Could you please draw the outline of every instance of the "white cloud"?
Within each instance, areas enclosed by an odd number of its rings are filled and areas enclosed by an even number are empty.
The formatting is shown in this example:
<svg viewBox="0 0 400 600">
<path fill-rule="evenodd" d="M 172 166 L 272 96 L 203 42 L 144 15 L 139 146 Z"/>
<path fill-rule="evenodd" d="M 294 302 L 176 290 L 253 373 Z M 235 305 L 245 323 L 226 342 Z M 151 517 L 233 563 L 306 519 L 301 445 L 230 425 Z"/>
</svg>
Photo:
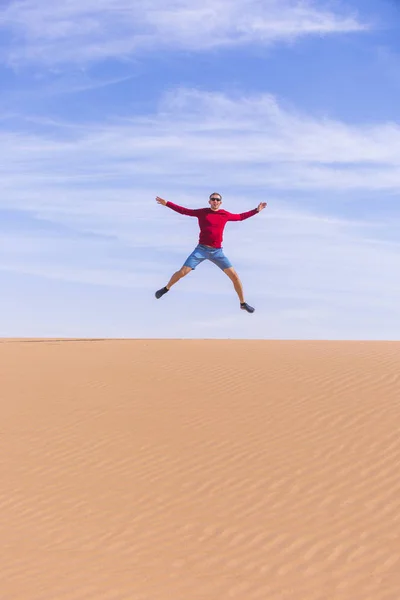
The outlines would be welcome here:
<svg viewBox="0 0 400 600">
<path fill-rule="evenodd" d="M 0 26 L 10 33 L 13 40 L 5 51 L 6 58 L 12 64 L 36 62 L 52 65 L 67 62 L 83 63 L 111 57 L 122 58 L 131 56 L 140 51 L 164 48 L 202 51 L 223 46 L 241 45 L 251 43 L 271 44 L 281 41 L 291 41 L 303 36 L 345 33 L 367 30 L 368 26 L 346 10 L 336 13 L 313 1 L 281 0 L 179 0 L 172 3 L 168 0 L 148 0 L 144 2 L 129 0 L 68 0 L 52 3 L 47 0 L 13 0 L 0 9 Z"/>
<path fill-rule="evenodd" d="M 103 222 L 109 228 L 114 221 L 123 227 L 133 216 L 133 203 L 143 211 L 156 194 L 166 194 L 187 203 L 188 192 L 203 195 L 205 186 L 232 190 L 237 186 L 251 187 L 255 196 L 261 199 L 275 190 L 321 192 L 370 191 L 396 193 L 400 190 L 400 126 L 390 123 L 350 125 L 333 120 L 312 118 L 308 115 L 285 109 L 269 95 L 231 99 L 219 94 L 203 93 L 193 90 L 181 90 L 166 96 L 157 114 L 104 124 L 76 125 L 41 121 L 29 124 L 30 129 L 36 128 L 36 133 L 18 132 L 14 129 L 0 134 L 0 207 L 35 210 L 57 218 L 81 219 L 82 223 Z M 27 127 L 22 120 L 20 127 Z"/>
</svg>

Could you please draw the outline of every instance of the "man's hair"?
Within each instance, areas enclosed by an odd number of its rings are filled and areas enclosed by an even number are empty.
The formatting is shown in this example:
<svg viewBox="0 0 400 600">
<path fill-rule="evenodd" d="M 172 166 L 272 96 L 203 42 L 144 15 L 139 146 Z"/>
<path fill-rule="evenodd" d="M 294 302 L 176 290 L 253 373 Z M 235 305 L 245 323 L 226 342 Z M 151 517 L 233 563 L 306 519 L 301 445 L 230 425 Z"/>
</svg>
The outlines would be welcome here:
<svg viewBox="0 0 400 600">
<path fill-rule="evenodd" d="M 211 199 L 211 196 L 216 195 L 218 195 L 221 199 L 222 201 L 222 196 L 221 194 L 217 192 L 214 192 L 210 194 L 209 199 Z"/>
</svg>

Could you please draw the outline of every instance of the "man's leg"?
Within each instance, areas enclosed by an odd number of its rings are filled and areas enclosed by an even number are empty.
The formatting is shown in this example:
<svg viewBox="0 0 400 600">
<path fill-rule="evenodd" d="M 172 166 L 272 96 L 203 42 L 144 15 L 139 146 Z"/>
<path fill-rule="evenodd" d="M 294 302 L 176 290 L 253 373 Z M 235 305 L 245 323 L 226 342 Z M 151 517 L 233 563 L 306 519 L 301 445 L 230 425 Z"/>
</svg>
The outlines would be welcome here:
<svg viewBox="0 0 400 600">
<path fill-rule="evenodd" d="M 176 283 L 182 278 L 188 274 L 192 269 L 191 267 L 187 266 L 183 266 L 183 267 L 173 274 L 171 278 L 166 286 L 167 290 L 168 290 Z"/>
<path fill-rule="evenodd" d="M 231 280 L 234 286 L 234 288 L 239 298 L 240 302 L 240 306 L 242 310 L 245 310 L 250 313 L 253 313 L 255 309 L 245 302 L 244 298 L 243 287 L 239 277 L 237 273 L 233 267 L 228 267 L 230 268 L 223 269 L 228 276 Z"/>
<path fill-rule="evenodd" d="M 239 298 L 241 304 L 245 302 L 244 298 L 243 287 L 239 277 L 237 273 L 233 267 L 228 268 L 224 269 L 224 271 L 228 276 L 231 280 L 234 286 L 234 288 Z"/>
<path fill-rule="evenodd" d="M 192 270 L 192 268 L 187 266 L 183 266 L 182 268 L 173 274 L 167 285 L 159 290 L 156 291 L 155 296 L 157 299 L 161 298 L 164 294 L 168 292 L 171 287 Z"/>
<path fill-rule="evenodd" d="M 240 280 L 238 275 L 232 265 L 230 261 L 225 255 L 221 247 L 218 249 L 214 250 L 208 258 L 228 275 L 232 282 L 235 290 L 239 298 L 240 302 L 240 308 L 250 313 L 253 313 L 255 309 L 246 303 L 244 299 L 243 287 Z"/>
<path fill-rule="evenodd" d="M 195 269 L 197 265 L 201 263 L 206 257 L 202 248 L 198 245 L 186 260 L 183 266 L 176 272 L 172 276 L 167 285 L 156 292 L 155 295 L 157 299 L 161 298 L 164 294 L 168 292 L 171 287 L 190 272 Z"/>
</svg>

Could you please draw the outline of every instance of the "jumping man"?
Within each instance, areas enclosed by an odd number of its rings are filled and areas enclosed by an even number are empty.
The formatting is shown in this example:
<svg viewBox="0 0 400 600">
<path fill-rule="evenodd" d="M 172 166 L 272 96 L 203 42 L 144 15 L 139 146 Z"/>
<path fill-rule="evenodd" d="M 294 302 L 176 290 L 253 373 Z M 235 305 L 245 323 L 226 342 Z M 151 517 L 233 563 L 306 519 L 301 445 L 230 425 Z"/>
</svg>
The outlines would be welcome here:
<svg viewBox="0 0 400 600">
<path fill-rule="evenodd" d="M 167 285 L 154 293 L 157 299 L 161 298 L 171 287 L 203 261 L 207 259 L 215 264 L 226 273 L 233 283 L 236 292 L 239 298 L 241 309 L 253 314 L 255 309 L 245 302 L 242 285 L 238 275 L 227 257 L 223 254 L 222 245 L 224 227 L 228 221 L 241 221 L 255 215 L 266 207 L 266 202 L 260 203 L 257 208 L 250 211 L 238 214 L 233 214 L 221 209 L 222 197 L 219 193 L 212 193 L 209 198 L 210 208 L 190 209 L 176 205 L 157 196 L 156 199 L 157 203 L 166 206 L 179 213 L 185 215 L 197 217 L 200 229 L 199 243 L 187 259 L 181 269 L 174 273 Z"/>
</svg>

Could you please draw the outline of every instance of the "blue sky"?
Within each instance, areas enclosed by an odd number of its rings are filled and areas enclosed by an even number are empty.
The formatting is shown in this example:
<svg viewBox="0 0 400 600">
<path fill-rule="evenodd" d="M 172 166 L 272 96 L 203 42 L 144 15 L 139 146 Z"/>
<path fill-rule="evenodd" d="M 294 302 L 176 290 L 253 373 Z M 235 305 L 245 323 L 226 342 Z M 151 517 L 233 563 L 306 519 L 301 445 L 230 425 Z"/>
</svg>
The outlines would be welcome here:
<svg viewBox="0 0 400 600">
<path fill-rule="evenodd" d="M 131 0 L 65 0 L 61 4 L 42 0 L 10 0 L 0 4 L 0 226 L 1 230 L 0 283 L 1 336 L 335 339 L 400 339 L 400 204 L 400 3 L 394 1 L 190 0 L 135 2 Z M 242 279 L 247 301 L 257 308 L 252 316 L 240 310 L 230 279 L 210 263 L 204 263 L 157 302 L 153 295 L 181 265 L 198 241 L 197 219 L 182 216 L 154 202 L 157 195 L 187 207 L 203 207 L 212 191 L 221 191 L 227 211 L 244 212 L 267 200 L 267 210 L 244 222 L 227 224 L 223 247 Z"/>
</svg>

